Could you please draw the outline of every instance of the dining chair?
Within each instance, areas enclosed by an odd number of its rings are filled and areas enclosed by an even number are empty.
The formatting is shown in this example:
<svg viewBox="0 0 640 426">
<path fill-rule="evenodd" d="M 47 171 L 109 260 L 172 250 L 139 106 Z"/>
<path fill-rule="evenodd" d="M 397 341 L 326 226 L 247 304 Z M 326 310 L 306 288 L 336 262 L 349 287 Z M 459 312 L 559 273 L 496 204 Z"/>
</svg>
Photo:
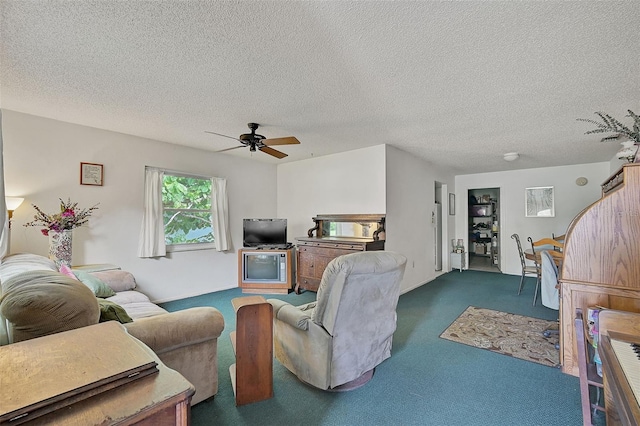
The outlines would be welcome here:
<svg viewBox="0 0 640 426">
<path fill-rule="evenodd" d="M 520 257 L 521 267 L 522 268 L 521 277 L 518 293 L 520 295 L 523 287 L 524 279 L 526 275 L 534 275 L 538 280 L 538 272 L 535 265 L 527 265 L 525 257 L 518 234 L 515 233 L 511 235 L 511 238 L 515 240 L 517 245 L 518 251 Z"/>
<path fill-rule="evenodd" d="M 563 252 L 564 244 L 551 238 L 544 238 L 534 242 L 531 237 L 527 237 L 530 243 L 537 275 L 537 280 L 534 294 L 533 305 L 535 306 L 539 289 L 541 284 L 541 279 L 542 263 L 540 253 L 543 250 L 547 250 L 549 254 L 553 259 L 559 270 L 561 269 L 563 257 L 564 257 Z"/>
<path fill-rule="evenodd" d="M 603 378 L 598 375 L 595 364 L 592 362 L 589 351 L 589 344 L 587 341 L 583 317 L 581 309 L 576 309 L 575 325 L 576 341 L 578 356 L 579 377 L 581 396 L 581 401 L 584 426 L 589 426 L 593 424 L 593 418 L 597 410 L 605 412 L 604 408 L 599 404 L 601 391 L 603 388 Z M 590 390 L 590 386 L 596 387 L 596 399 L 594 403 L 591 402 Z"/>
</svg>

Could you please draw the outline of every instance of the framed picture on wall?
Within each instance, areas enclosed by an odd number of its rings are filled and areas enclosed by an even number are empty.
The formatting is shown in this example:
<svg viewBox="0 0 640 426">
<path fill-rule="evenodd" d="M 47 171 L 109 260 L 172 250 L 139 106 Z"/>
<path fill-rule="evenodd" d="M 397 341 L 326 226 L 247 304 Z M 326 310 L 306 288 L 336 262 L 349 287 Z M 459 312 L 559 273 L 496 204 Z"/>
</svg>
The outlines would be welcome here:
<svg viewBox="0 0 640 426">
<path fill-rule="evenodd" d="M 449 206 L 448 204 L 449 210 L 449 215 L 455 215 L 455 194 L 451 193 L 449 193 Z"/>
<path fill-rule="evenodd" d="M 555 217 L 554 198 L 554 186 L 549 186 L 547 187 L 534 187 L 525 189 L 525 217 Z"/>
<path fill-rule="evenodd" d="M 103 165 L 94 163 L 87 163 L 81 162 L 80 173 L 80 185 L 86 185 L 103 186 Z"/>
</svg>

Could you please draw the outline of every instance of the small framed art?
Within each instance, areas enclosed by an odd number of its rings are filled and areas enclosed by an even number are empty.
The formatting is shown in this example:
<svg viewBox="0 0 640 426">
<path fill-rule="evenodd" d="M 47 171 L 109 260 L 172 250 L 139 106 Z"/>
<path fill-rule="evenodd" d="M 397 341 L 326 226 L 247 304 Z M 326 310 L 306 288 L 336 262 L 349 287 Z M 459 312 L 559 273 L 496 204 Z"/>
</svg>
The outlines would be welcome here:
<svg viewBox="0 0 640 426">
<path fill-rule="evenodd" d="M 550 186 L 548 187 L 534 187 L 525 189 L 525 217 L 555 217 L 554 194 L 554 187 Z"/>
<path fill-rule="evenodd" d="M 80 171 L 80 185 L 86 185 L 103 186 L 103 165 L 94 163 L 87 163 L 81 162 Z"/>
</svg>

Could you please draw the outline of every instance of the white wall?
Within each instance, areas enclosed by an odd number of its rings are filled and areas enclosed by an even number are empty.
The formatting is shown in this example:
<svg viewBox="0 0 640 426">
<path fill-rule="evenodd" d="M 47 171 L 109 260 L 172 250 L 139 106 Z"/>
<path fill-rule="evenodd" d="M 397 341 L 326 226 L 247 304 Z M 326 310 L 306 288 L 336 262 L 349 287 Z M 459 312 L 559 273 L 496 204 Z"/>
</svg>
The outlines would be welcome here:
<svg viewBox="0 0 640 426">
<path fill-rule="evenodd" d="M 442 199 L 443 237 L 443 271 L 435 271 L 434 229 L 430 221 L 436 198 L 435 189 L 435 181 L 445 183 L 452 193 L 454 176 L 425 161 L 398 149 L 387 146 L 386 168 L 387 214 L 386 220 L 387 228 L 387 238 L 385 249 L 398 252 L 406 256 L 408 260 L 401 289 L 403 293 L 434 279 L 438 275 L 449 271 L 448 247 L 447 243 L 453 236 L 453 216 L 448 216 L 447 199 Z"/>
<path fill-rule="evenodd" d="M 58 209 L 58 198 L 70 198 L 82 208 L 100 203 L 99 208 L 90 219 L 88 225 L 74 231 L 73 264 L 114 263 L 133 273 L 142 291 L 158 302 L 207 293 L 237 286 L 237 248 L 242 246 L 242 217 L 274 217 L 276 213 L 276 166 L 225 155 L 47 119 L 3 109 L 5 184 L 7 196 L 25 197 L 25 201 L 14 213 L 12 229 L 11 252 L 31 252 L 47 256 L 48 239 L 41 235 L 39 228 L 22 226 L 36 214 L 30 203 L 38 205 L 44 212 L 53 213 Z M 234 250 L 224 253 L 208 250 L 174 253 L 163 259 L 141 259 L 136 257 L 143 202 L 143 180 L 145 164 L 174 170 L 228 178 L 228 184 L 231 232 Z M 79 184 L 80 161 L 104 164 L 104 187 L 84 186 Z"/>
<path fill-rule="evenodd" d="M 387 215 L 387 249 L 400 252 L 409 259 L 402 289 L 406 292 L 448 271 L 447 242 L 454 238 L 463 238 L 468 248 L 467 223 L 467 189 L 497 187 L 501 189 L 501 223 L 502 271 L 511 274 L 519 274 L 520 268 L 514 242 L 508 237 L 516 231 L 525 241 L 527 236 L 538 238 L 553 233 L 564 233 L 569 222 L 581 209 L 600 198 L 600 183 L 621 166 L 619 161 L 583 165 L 469 175 L 453 176 L 429 163 L 392 147 L 383 145 L 276 166 L 229 156 L 3 110 L 5 184 L 7 196 L 23 196 L 27 201 L 13 213 L 11 252 L 30 252 L 46 255 L 48 240 L 36 229 L 21 226 L 33 218 L 32 202 L 48 213 L 58 209 L 58 198 L 70 198 L 84 208 L 100 202 L 100 207 L 87 226 L 74 231 L 74 264 L 113 263 L 133 272 L 141 289 L 156 301 L 171 300 L 220 290 L 237 286 L 237 250 L 242 244 L 242 217 L 283 217 L 289 220 L 289 240 L 302 236 L 313 226 L 312 217 L 318 214 L 341 213 L 383 213 Z M 227 178 L 229 183 L 231 230 L 234 249 L 227 254 L 208 250 L 172 254 L 160 260 L 136 258 L 142 207 L 143 170 L 145 165 Z M 447 215 L 447 198 L 443 198 L 444 252 L 443 272 L 434 271 L 433 234 L 430 218 L 433 207 L 435 181 L 443 183 L 443 194 L 456 191 L 456 216 Z M 556 218 L 524 218 L 524 187 L 555 186 Z M 101 163 L 105 168 L 105 184 L 101 187 L 79 185 L 79 162 Z M 590 182 L 584 187 L 575 186 L 575 178 L 586 176 Z"/>
<path fill-rule="evenodd" d="M 372 147 L 283 164 L 277 165 L 277 207 L 278 217 L 288 219 L 288 238 L 292 243 L 296 237 L 307 236 L 307 231 L 315 225 L 311 218 L 319 214 L 385 214 L 386 195 L 384 163 L 385 159 L 385 145 Z"/>
<path fill-rule="evenodd" d="M 435 181 L 454 183 L 454 176 L 443 173 L 432 165 L 400 150 L 386 145 L 378 146 L 291 163 L 278 165 L 278 216 L 288 219 L 290 239 L 306 235 L 307 230 L 315 225 L 311 219 L 318 214 L 352 214 L 381 213 L 386 214 L 386 238 L 385 249 L 398 252 L 409 258 L 402 286 L 403 293 L 433 279 L 436 275 L 434 260 L 433 229 L 430 223 L 435 197 Z M 447 216 L 445 203 L 443 218 Z M 445 265 L 438 275 L 447 270 Z M 446 234 L 443 239 L 445 245 L 448 238 Z M 448 229 L 453 229 L 452 219 Z"/>
<path fill-rule="evenodd" d="M 564 234 L 570 222 L 581 210 L 601 197 L 601 184 L 610 174 L 610 162 L 510 171 L 456 176 L 456 197 L 459 207 L 456 216 L 456 238 L 464 239 L 465 247 L 469 248 L 467 228 L 468 190 L 478 188 L 500 188 L 500 224 L 501 266 L 502 273 L 519 275 L 522 271 L 515 241 L 509 237 L 515 233 L 519 234 L 524 249 L 529 247 L 527 237 L 537 240 L 554 234 L 559 235 Z M 535 218 L 525 217 L 525 187 L 554 186 L 555 218 Z M 589 180 L 586 186 L 578 186 L 575 182 L 578 177 L 585 177 Z"/>
</svg>

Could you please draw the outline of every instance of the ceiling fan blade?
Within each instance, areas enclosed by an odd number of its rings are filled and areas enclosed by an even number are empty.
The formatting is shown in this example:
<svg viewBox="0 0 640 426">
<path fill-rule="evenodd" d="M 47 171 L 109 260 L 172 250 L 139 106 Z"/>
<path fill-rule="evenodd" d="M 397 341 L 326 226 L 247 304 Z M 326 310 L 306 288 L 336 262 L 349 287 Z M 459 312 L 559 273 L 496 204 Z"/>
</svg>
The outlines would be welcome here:
<svg viewBox="0 0 640 426">
<path fill-rule="evenodd" d="M 209 131 L 205 131 L 205 133 L 213 134 L 216 135 L 232 139 L 236 140 L 241 142 L 240 139 L 233 137 L 217 133 Z"/>
<path fill-rule="evenodd" d="M 279 145 L 300 144 L 299 140 L 295 137 L 291 136 L 290 137 L 276 138 L 263 139 L 261 142 L 266 146 Z"/>
<path fill-rule="evenodd" d="M 234 147 L 221 150 L 215 151 L 213 152 L 223 152 L 232 150 L 240 148 L 246 148 L 246 146 L 244 145 L 239 145 L 241 146 L 236 146 Z"/>
<path fill-rule="evenodd" d="M 288 155 L 282 152 L 266 146 L 263 147 L 259 147 L 258 149 L 263 152 L 267 154 L 271 155 L 279 159 L 281 159 L 287 156 Z"/>
</svg>

